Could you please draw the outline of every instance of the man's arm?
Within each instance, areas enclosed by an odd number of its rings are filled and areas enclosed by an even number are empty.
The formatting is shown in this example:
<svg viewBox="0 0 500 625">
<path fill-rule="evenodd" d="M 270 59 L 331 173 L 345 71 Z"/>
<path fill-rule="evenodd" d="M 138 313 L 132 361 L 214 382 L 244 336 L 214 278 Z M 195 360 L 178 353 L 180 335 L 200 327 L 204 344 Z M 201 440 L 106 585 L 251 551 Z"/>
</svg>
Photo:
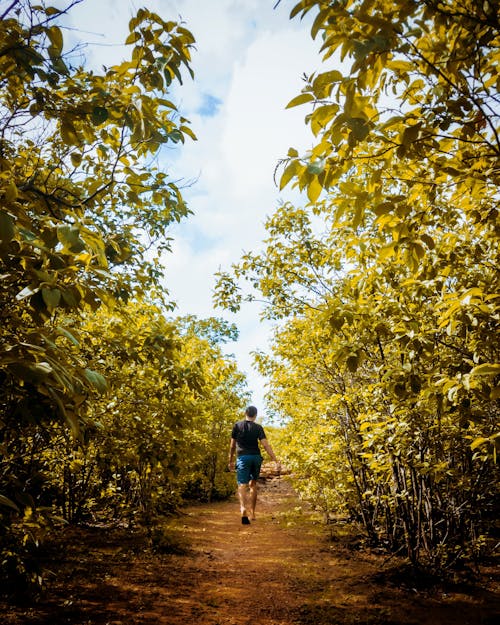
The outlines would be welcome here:
<svg viewBox="0 0 500 625">
<path fill-rule="evenodd" d="M 230 470 L 234 470 L 235 466 L 235 462 L 234 458 L 236 449 L 236 439 L 232 438 L 231 439 L 228 460 L 228 465 Z"/>
<path fill-rule="evenodd" d="M 276 467 L 278 471 L 280 470 L 281 466 L 270 444 L 267 439 L 268 438 L 264 438 L 260 440 L 260 442 L 273 461 L 276 463 Z"/>
</svg>

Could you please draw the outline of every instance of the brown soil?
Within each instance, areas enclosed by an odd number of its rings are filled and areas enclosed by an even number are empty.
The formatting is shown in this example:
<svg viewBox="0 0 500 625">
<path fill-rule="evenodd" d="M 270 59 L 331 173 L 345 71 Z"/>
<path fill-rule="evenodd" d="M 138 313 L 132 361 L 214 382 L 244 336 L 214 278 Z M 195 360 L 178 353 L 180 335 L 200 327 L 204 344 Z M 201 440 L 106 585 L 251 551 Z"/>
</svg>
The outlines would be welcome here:
<svg viewBox="0 0 500 625">
<path fill-rule="evenodd" d="M 0 601 L 0 621 L 5 625 L 192 625 L 486 625 L 500 622 L 499 571 L 492 567 L 484 569 L 473 585 L 439 583 L 413 574 L 400 562 L 369 550 L 338 526 L 333 539 L 329 530 L 299 502 L 285 478 L 268 478 L 262 486 L 259 497 L 258 519 L 249 526 L 241 525 L 236 501 L 191 506 L 170 522 L 163 535 L 153 539 L 161 553 L 151 551 L 145 537 L 120 529 L 68 529 L 50 551 L 52 576 L 42 598 L 9 605 Z"/>
</svg>

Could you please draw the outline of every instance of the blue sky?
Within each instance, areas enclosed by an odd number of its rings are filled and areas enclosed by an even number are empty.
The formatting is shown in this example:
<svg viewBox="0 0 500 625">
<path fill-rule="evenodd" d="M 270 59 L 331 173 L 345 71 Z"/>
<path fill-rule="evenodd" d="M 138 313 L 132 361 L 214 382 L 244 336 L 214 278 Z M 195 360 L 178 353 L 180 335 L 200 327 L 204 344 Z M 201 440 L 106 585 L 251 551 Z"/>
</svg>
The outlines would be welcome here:
<svg viewBox="0 0 500 625">
<path fill-rule="evenodd" d="M 213 117 L 217 115 L 221 105 L 222 101 L 218 98 L 208 93 L 204 93 L 202 96 L 203 100 L 201 104 L 196 111 L 200 116 L 205 117 Z"/>
<path fill-rule="evenodd" d="M 120 44 L 126 38 L 128 21 L 139 7 L 145 6 L 167 19 L 182 19 L 197 41 L 193 57 L 194 81 L 187 77 L 184 83 L 173 95 L 181 114 L 189 119 L 198 141 L 189 141 L 177 152 L 167 151 L 162 158 L 173 179 L 195 182 L 185 188 L 183 194 L 194 214 L 168 233 L 174 237 L 173 253 L 165 258 L 165 285 L 178 305 L 177 314 L 194 314 L 200 317 L 219 316 L 236 323 L 240 331 L 240 341 L 227 346 L 227 352 L 235 354 L 240 368 L 247 373 L 253 400 L 265 422 L 264 382 L 253 369 L 251 351 L 267 349 L 270 327 L 260 323 L 258 304 L 247 305 L 237 316 L 213 308 L 212 295 L 217 269 L 227 269 L 246 251 L 259 249 L 265 236 L 264 221 L 276 208 L 280 200 L 297 199 L 290 190 L 280 194 L 272 179 L 277 161 L 286 154 L 290 146 L 306 150 L 313 142 L 303 121 L 307 110 L 302 107 L 285 110 L 286 104 L 301 91 L 303 73 L 312 73 L 319 65 L 319 44 L 312 41 L 309 33 L 310 21 L 289 20 L 289 14 L 296 1 L 282 0 L 274 11 L 275 0 L 147 0 L 138 3 L 127 0 L 85 0 L 70 12 L 71 24 L 78 30 L 67 32 L 66 37 L 80 37 L 90 43 L 84 52 L 88 63 L 98 67 L 120 61 L 127 52 Z M 67 2 L 55 0 L 51 4 L 63 7 Z"/>
</svg>

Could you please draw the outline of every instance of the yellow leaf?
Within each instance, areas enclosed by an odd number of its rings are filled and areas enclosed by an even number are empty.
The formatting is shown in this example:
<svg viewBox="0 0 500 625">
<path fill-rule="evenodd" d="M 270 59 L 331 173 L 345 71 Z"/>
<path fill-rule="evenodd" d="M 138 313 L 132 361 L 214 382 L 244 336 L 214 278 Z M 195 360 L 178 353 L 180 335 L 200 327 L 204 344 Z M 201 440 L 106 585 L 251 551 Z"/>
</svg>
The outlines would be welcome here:
<svg viewBox="0 0 500 625">
<path fill-rule="evenodd" d="M 320 195 L 322 190 L 323 189 L 316 176 L 314 176 L 309 184 L 307 188 L 307 196 L 311 203 L 316 202 Z"/>
<path fill-rule="evenodd" d="M 47 34 L 52 45 L 51 46 L 55 55 L 60 55 L 63 47 L 63 38 L 61 30 L 57 26 L 53 26 L 47 29 Z"/>
<path fill-rule="evenodd" d="M 314 95 L 310 93 L 304 93 L 297 96 L 294 98 L 287 104 L 286 109 L 291 108 L 310 101 L 314 100 Z"/>
<path fill-rule="evenodd" d="M 136 43 L 137 41 L 141 39 L 141 35 L 137 32 L 136 33 L 135 31 L 130 33 L 125 42 L 125 45 L 128 45 Z"/>
<path fill-rule="evenodd" d="M 286 167 L 280 180 L 280 184 L 279 188 L 281 190 L 289 183 L 291 179 L 298 175 L 299 171 L 302 167 L 300 162 L 297 160 L 293 160 Z"/>
<path fill-rule="evenodd" d="M 495 387 L 491 390 L 490 397 L 493 400 L 495 400 L 500 398 L 500 386 L 496 386 L 498 387 Z"/>
<path fill-rule="evenodd" d="M 500 364 L 492 363 L 484 363 L 473 368 L 470 372 L 471 375 L 495 375 L 500 374 Z"/>
<path fill-rule="evenodd" d="M 471 450 L 473 450 L 481 446 L 485 443 L 489 442 L 489 439 L 487 438 L 480 437 L 478 438 L 477 438 L 472 442 L 470 446 Z"/>
<path fill-rule="evenodd" d="M 78 136 L 74 127 L 73 124 L 69 123 L 68 121 L 64 120 L 61 124 L 61 137 L 64 143 L 68 145 L 78 145 L 79 141 Z"/>
<path fill-rule="evenodd" d="M 190 127 L 183 125 L 179 127 L 179 129 L 182 133 L 186 134 L 191 138 L 196 141 L 197 139 L 196 135 L 195 134 L 191 129 Z"/>
<path fill-rule="evenodd" d="M 71 161 L 74 167 L 78 167 L 80 165 L 82 158 L 81 154 L 74 152 L 70 155 Z"/>
<path fill-rule="evenodd" d="M 393 241 L 388 245 L 382 248 L 379 252 L 379 256 L 380 260 L 385 260 L 389 258 L 394 255 L 395 255 L 397 246 L 397 242 Z"/>
<path fill-rule="evenodd" d="M 7 186 L 4 193 L 5 193 L 5 200 L 10 203 L 16 200 L 18 196 L 18 189 L 16 185 L 13 181 L 10 181 Z"/>
</svg>

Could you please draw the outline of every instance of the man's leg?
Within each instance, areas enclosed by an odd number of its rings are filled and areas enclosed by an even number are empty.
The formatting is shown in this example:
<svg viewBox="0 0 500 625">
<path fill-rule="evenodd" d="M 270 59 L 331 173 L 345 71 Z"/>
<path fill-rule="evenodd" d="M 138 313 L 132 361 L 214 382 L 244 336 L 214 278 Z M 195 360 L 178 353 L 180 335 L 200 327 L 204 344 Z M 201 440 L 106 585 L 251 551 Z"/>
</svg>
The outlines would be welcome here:
<svg viewBox="0 0 500 625">
<path fill-rule="evenodd" d="M 251 479 L 250 473 L 252 460 L 252 456 L 241 456 L 237 458 L 236 467 L 237 472 L 238 492 L 242 522 L 244 524 L 249 524 L 250 522 L 248 516 L 251 507 L 249 499 L 249 483 Z"/>
<path fill-rule="evenodd" d="M 249 483 L 249 503 L 251 518 L 255 520 L 255 510 L 257 501 L 258 483 L 262 461 L 261 455 L 253 457 Z"/>
<path fill-rule="evenodd" d="M 252 479 L 249 483 L 249 504 L 250 514 L 253 521 L 256 517 L 255 516 L 255 511 L 257 500 L 258 485 L 257 480 Z"/>
<path fill-rule="evenodd" d="M 249 485 L 248 483 L 238 484 L 238 497 L 239 497 L 241 516 L 248 516 L 248 511 L 250 507 L 248 504 Z"/>
</svg>

